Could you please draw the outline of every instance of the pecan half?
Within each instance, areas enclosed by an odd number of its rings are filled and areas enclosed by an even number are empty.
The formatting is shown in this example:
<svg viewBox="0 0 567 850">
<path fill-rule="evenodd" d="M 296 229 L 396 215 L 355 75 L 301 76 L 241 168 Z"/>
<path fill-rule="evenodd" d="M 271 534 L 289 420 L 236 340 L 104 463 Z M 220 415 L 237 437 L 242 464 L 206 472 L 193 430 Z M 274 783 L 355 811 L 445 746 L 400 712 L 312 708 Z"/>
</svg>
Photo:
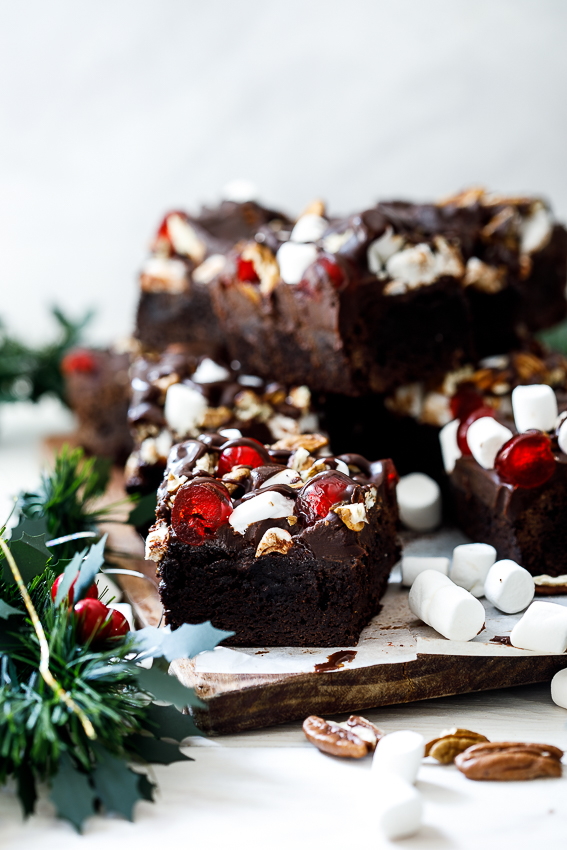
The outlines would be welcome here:
<svg viewBox="0 0 567 850">
<path fill-rule="evenodd" d="M 552 746 L 541 744 L 531 744 L 511 742 L 480 743 L 469 748 L 455 758 L 455 765 L 471 780 L 500 781 L 529 780 L 541 777 L 560 777 L 562 773 L 561 759 L 564 751 Z"/>
<path fill-rule="evenodd" d="M 289 435 L 277 441 L 272 447 L 274 449 L 288 449 L 293 451 L 299 448 L 304 448 L 309 452 L 313 452 L 322 447 L 328 444 L 328 439 L 322 435 L 318 434 L 302 434 L 298 435 Z"/>
<path fill-rule="evenodd" d="M 303 730 L 308 740 L 323 752 L 340 757 L 361 758 L 374 751 L 377 743 L 384 733 L 368 720 L 358 716 L 352 716 L 344 723 L 338 723 L 315 716 L 310 716 L 303 722 Z"/>
<path fill-rule="evenodd" d="M 484 735 L 466 729 L 458 728 L 453 728 L 442 732 L 440 737 L 430 740 L 425 747 L 425 756 L 430 756 L 434 758 L 442 764 L 448 764 L 454 761 L 455 757 L 473 745 L 489 741 Z"/>
</svg>

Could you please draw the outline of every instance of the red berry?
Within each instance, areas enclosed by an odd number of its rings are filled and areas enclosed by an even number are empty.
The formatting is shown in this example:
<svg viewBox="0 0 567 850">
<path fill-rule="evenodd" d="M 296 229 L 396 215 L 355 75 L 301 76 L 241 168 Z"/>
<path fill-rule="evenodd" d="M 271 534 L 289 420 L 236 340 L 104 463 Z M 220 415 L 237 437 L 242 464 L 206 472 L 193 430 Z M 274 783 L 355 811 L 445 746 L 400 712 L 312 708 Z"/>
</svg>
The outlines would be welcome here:
<svg viewBox="0 0 567 850">
<path fill-rule="evenodd" d="M 326 272 L 333 286 L 337 289 L 345 282 L 346 278 L 344 271 L 339 265 L 328 258 L 323 256 L 319 258 L 318 263 Z"/>
<path fill-rule="evenodd" d="M 61 573 L 55 580 L 52 586 L 51 593 L 52 601 L 55 603 L 57 592 L 63 577 Z M 88 589 L 85 594 L 85 598 L 89 598 L 98 599 L 98 588 L 95 582 Z M 74 600 L 74 587 L 78 578 L 75 578 L 68 593 L 66 601 L 68 606 L 72 607 Z"/>
<path fill-rule="evenodd" d="M 87 598 L 78 602 L 74 607 L 77 622 L 76 631 L 77 638 L 80 643 L 85 643 L 90 642 L 93 647 L 97 647 L 103 644 L 109 635 L 111 627 L 111 621 L 110 610 L 99 599 Z"/>
<path fill-rule="evenodd" d="M 534 488 L 542 485 L 551 478 L 555 470 L 555 458 L 552 451 L 550 438 L 541 431 L 532 430 L 513 436 L 498 452 L 495 462 L 495 469 L 501 479 L 507 483 L 523 488 Z"/>
<path fill-rule="evenodd" d="M 391 459 L 385 459 L 383 462 L 384 471 L 386 482 L 386 486 L 389 493 L 392 493 L 396 491 L 396 487 L 399 481 L 399 475 L 395 466 Z"/>
<path fill-rule="evenodd" d="M 320 291 L 325 282 L 329 282 L 336 289 L 340 289 L 346 281 L 347 277 L 345 271 L 338 263 L 326 256 L 319 256 L 315 262 L 310 265 L 306 271 L 304 276 L 299 285 L 299 289 L 312 295 Z"/>
<path fill-rule="evenodd" d="M 77 349 L 67 353 L 63 358 L 61 362 L 61 369 L 64 374 L 71 374 L 76 372 L 83 373 L 93 373 L 96 369 L 96 359 L 90 351 L 83 349 Z"/>
<path fill-rule="evenodd" d="M 474 410 L 460 423 L 457 434 L 457 441 L 458 447 L 463 456 L 469 456 L 472 454 L 467 441 L 467 433 L 470 426 L 473 422 L 480 418 L 487 417 L 495 418 L 495 414 L 493 409 L 485 405 Z"/>
<path fill-rule="evenodd" d="M 348 491 L 352 490 L 353 482 L 349 477 L 339 471 L 326 471 L 314 476 L 312 480 L 305 484 L 299 492 L 296 504 L 297 512 L 305 518 L 308 523 L 313 523 L 319 519 L 325 518 L 333 506 L 345 500 Z"/>
<path fill-rule="evenodd" d="M 259 283 L 260 279 L 255 269 L 253 262 L 249 260 L 245 260 L 241 257 L 238 257 L 237 262 L 237 276 L 240 281 L 252 283 Z"/>
<path fill-rule="evenodd" d="M 454 419 L 464 420 L 474 411 L 484 405 L 484 400 L 481 394 L 473 387 L 469 385 L 463 385 L 458 390 L 454 396 L 450 399 L 450 407 L 452 415 Z"/>
<path fill-rule="evenodd" d="M 107 639 L 110 641 L 117 642 L 125 637 L 129 631 L 129 623 L 122 613 L 115 609 L 111 609 L 110 630 Z"/>
<path fill-rule="evenodd" d="M 220 456 L 217 471 L 217 475 L 221 477 L 230 472 L 234 466 L 248 466 L 253 469 L 266 463 L 265 455 L 263 456 L 251 446 L 247 445 L 241 446 L 233 446 L 223 450 Z M 262 444 L 255 440 L 252 441 L 256 443 L 263 449 Z"/>
<path fill-rule="evenodd" d="M 182 541 L 191 545 L 202 545 L 206 539 L 212 539 L 220 526 L 227 521 L 233 509 L 229 493 L 221 483 L 212 479 L 199 479 L 182 486 L 177 493 L 172 511 L 172 525 L 176 534 Z"/>
</svg>

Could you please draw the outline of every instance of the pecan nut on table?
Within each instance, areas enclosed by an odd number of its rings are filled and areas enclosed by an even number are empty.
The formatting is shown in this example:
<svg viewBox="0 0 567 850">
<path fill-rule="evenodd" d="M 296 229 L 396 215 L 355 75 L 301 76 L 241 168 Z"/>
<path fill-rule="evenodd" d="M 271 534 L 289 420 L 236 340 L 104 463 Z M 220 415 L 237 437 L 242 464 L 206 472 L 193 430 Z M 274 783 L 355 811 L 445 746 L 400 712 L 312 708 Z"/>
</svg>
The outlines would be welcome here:
<svg viewBox="0 0 567 850">
<path fill-rule="evenodd" d="M 562 773 L 561 759 L 564 751 L 551 745 L 511 742 L 489 742 L 473 745 L 455 758 L 455 765 L 471 780 L 498 781 L 528 780 L 543 777 L 560 777 Z"/>
<path fill-rule="evenodd" d="M 352 715 L 343 723 L 328 721 L 316 716 L 310 716 L 303 722 L 303 730 L 308 740 L 324 753 L 341 757 L 361 758 L 374 751 L 379 740 L 384 736 L 384 732 L 363 717 Z"/>
<path fill-rule="evenodd" d="M 488 742 L 488 739 L 483 735 L 466 729 L 458 728 L 452 728 L 441 733 L 440 737 L 430 740 L 425 746 L 425 757 L 430 756 L 434 758 L 439 762 L 443 764 L 449 764 L 453 762 L 456 756 L 463 752 L 472 746 L 479 743 Z"/>
</svg>

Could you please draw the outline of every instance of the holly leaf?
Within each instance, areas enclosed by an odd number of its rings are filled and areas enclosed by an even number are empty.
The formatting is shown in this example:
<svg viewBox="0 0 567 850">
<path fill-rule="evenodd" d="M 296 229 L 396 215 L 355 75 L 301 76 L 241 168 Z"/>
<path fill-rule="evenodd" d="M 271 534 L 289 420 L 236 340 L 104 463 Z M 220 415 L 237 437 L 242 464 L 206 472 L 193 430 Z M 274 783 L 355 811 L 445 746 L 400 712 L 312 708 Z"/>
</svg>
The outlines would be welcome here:
<svg viewBox="0 0 567 850">
<path fill-rule="evenodd" d="M 22 539 L 23 534 L 33 537 L 39 536 L 47 534 L 47 520 L 45 515 L 33 520 L 21 515 L 17 526 L 12 529 L 10 540 L 13 542 Z"/>
<path fill-rule="evenodd" d="M 113 755 L 102 747 L 96 747 L 98 763 L 92 775 L 92 779 L 98 796 L 104 805 L 107 811 L 117 812 L 130 821 L 133 819 L 133 810 L 137 801 L 142 798 L 139 785 L 139 775 L 133 772 L 124 760 Z"/>
<path fill-rule="evenodd" d="M 45 544 L 45 535 L 31 536 L 22 530 L 21 537 L 14 541 L 10 540 L 9 547 L 15 560 L 25 584 L 29 584 L 33 579 L 44 571 L 48 560 L 53 556 Z M 3 576 L 6 583 L 10 585 L 15 584 L 15 580 L 6 560 L 3 567 Z"/>
<path fill-rule="evenodd" d="M 164 628 L 146 627 L 136 633 L 137 645 L 143 658 L 153 657 L 154 658 L 163 657 L 170 662 L 179 658 L 192 658 L 201 652 L 214 649 L 222 641 L 235 633 L 214 628 L 209 620 L 200 624 L 184 624 L 173 632 L 169 625 Z"/>
<path fill-rule="evenodd" d="M 86 548 L 82 551 L 75 554 L 65 568 L 63 575 L 58 587 L 55 599 L 55 605 L 59 605 L 67 598 L 73 583 L 77 577 L 86 552 Z"/>
<path fill-rule="evenodd" d="M 174 676 L 152 666 L 149 670 L 138 666 L 133 666 L 132 671 L 137 676 L 140 687 L 145 691 L 150 694 L 157 700 L 173 704 L 180 709 L 187 707 L 188 705 L 205 708 L 206 704 L 197 697 L 193 689 L 185 686 Z"/>
<path fill-rule="evenodd" d="M 18 609 L 11 606 L 7 603 L 0 599 L 0 619 L 6 619 L 13 615 L 22 615 L 25 613 Z"/>
<path fill-rule="evenodd" d="M 134 734 L 127 739 L 130 744 L 143 759 L 149 763 L 154 763 L 168 765 L 178 761 L 193 760 L 181 752 L 178 744 L 173 744 L 148 736 Z"/>
<path fill-rule="evenodd" d="M 157 786 L 149 780 L 146 774 L 139 774 L 138 788 L 141 796 L 145 801 L 154 802 L 154 792 Z"/>
<path fill-rule="evenodd" d="M 16 776 L 18 797 L 22 805 L 24 812 L 24 816 L 27 817 L 33 814 L 37 798 L 37 794 L 34 775 L 28 764 L 22 764 L 19 768 Z"/>
<path fill-rule="evenodd" d="M 96 793 L 87 776 L 76 769 L 68 755 L 64 754 L 61 758 L 58 771 L 51 783 L 50 798 L 56 807 L 57 815 L 69 822 L 80 832 L 84 821 L 89 817 L 95 814 Z"/>
<path fill-rule="evenodd" d="M 130 511 L 126 523 L 136 527 L 142 526 L 155 521 L 155 511 L 157 504 L 157 491 L 145 495 L 140 498 L 133 509 Z"/>
<path fill-rule="evenodd" d="M 84 594 L 93 583 L 95 578 L 104 562 L 104 549 L 108 535 L 106 533 L 98 542 L 89 549 L 86 557 L 81 564 L 77 580 L 74 589 L 74 600 L 76 602 L 83 598 Z"/>
<path fill-rule="evenodd" d="M 195 724 L 191 716 L 186 714 L 182 714 L 178 709 L 171 705 L 164 706 L 151 703 L 148 707 L 145 720 L 147 728 L 154 733 L 157 738 L 170 738 L 179 742 L 190 736 L 198 735 L 202 736 L 204 734 Z"/>
</svg>

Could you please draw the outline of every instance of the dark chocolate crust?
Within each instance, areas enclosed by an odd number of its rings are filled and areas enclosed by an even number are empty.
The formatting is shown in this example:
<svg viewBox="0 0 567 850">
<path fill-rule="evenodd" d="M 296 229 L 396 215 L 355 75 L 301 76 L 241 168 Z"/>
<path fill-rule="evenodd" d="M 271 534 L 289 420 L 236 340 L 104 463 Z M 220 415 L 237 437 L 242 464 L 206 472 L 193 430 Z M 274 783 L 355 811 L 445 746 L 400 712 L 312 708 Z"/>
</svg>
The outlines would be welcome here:
<svg viewBox="0 0 567 850">
<path fill-rule="evenodd" d="M 376 614 L 392 568 L 401 554 L 397 533 L 398 517 L 395 493 L 396 472 L 389 461 L 371 463 L 357 455 L 323 458 L 326 470 L 314 477 L 323 479 L 344 462 L 350 470 L 344 504 L 356 503 L 371 496 L 362 530 L 354 531 L 334 511 L 314 522 L 303 514 L 297 503 L 291 523 L 287 517 L 252 522 L 241 535 L 227 523 L 220 526 L 213 538 L 192 546 L 179 539 L 171 522 L 171 502 L 167 482 L 184 475 L 204 481 L 195 463 L 205 455 L 238 445 L 253 445 L 242 439 L 223 444 L 193 440 L 179 445 L 171 454 L 165 478 L 159 490 L 156 528 L 168 526 L 167 544 L 159 562 L 160 592 L 167 622 L 175 628 L 186 622 L 195 623 L 210 619 L 216 627 L 237 632 L 225 642 L 232 645 L 315 646 L 353 645 L 371 617 Z M 266 454 L 266 463 L 233 488 L 232 497 L 235 506 L 271 489 L 293 500 L 303 491 L 283 484 L 269 485 L 270 465 L 274 474 L 293 464 L 294 452 L 277 449 Z M 267 530 L 280 527 L 291 535 L 292 545 L 286 553 L 268 552 L 255 557 L 258 545 Z"/>
</svg>

